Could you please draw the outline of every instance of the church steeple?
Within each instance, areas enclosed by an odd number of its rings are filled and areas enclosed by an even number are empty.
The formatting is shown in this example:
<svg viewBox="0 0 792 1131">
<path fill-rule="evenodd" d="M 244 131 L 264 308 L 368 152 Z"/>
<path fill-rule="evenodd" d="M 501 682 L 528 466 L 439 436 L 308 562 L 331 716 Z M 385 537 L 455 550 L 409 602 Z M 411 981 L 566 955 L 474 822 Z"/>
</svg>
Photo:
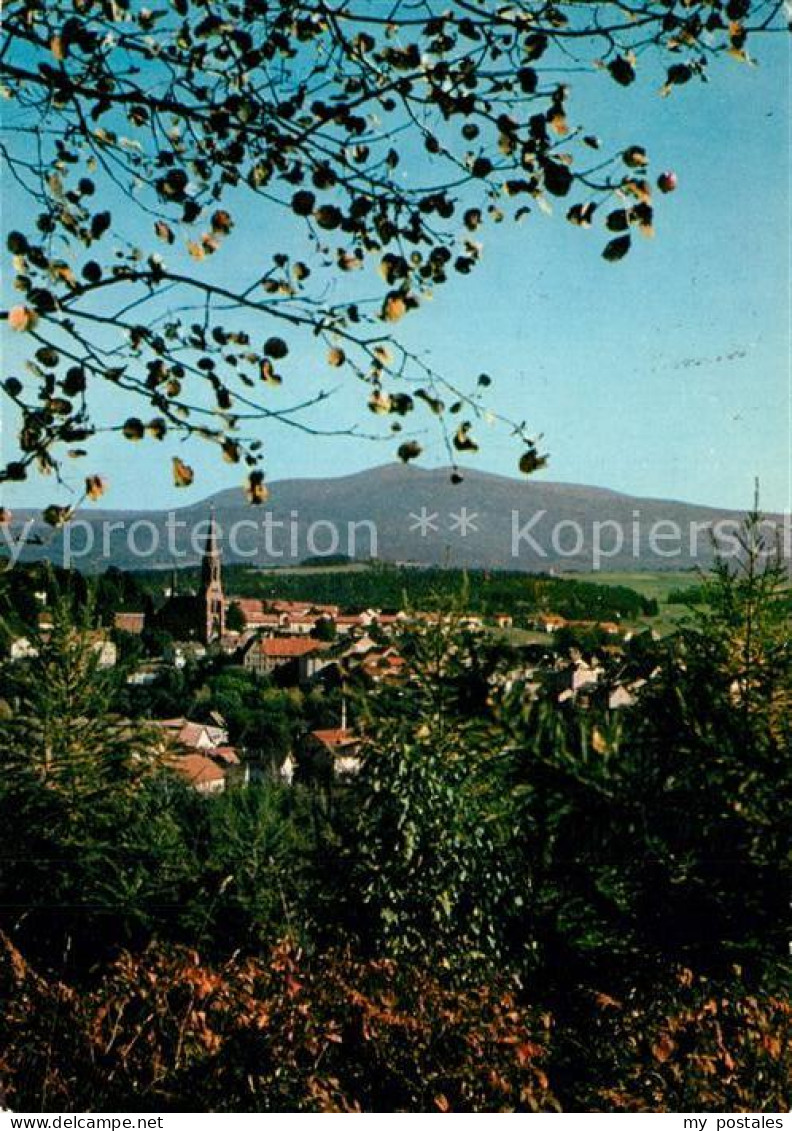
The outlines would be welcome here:
<svg viewBox="0 0 792 1131">
<path fill-rule="evenodd" d="M 213 507 L 210 513 L 208 528 L 201 565 L 201 580 L 199 592 L 199 599 L 202 613 L 205 617 L 203 625 L 203 641 L 208 644 L 221 638 L 225 630 L 225 602 L 222 585 L 221 560 Z"/>
</svg>

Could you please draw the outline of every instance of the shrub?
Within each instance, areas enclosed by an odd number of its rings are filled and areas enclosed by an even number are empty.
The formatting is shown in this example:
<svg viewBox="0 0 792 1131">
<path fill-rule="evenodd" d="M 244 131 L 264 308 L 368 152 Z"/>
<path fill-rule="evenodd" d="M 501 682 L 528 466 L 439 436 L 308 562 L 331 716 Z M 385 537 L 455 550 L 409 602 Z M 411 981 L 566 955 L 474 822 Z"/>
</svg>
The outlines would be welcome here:
<svg viewBox="0 0 792 1131">
<path fill-rule="evenodd" d="M 546 1024 L 518 1004 L 512 990 L 503 981 L 465 990 L 448 989 L 430 969 L 355 959 L 347 953 L 331 953 L 312 963 L 288 941 L 280 944 L 263 960 L 235 959 L 222 966 L 208 967 L 193 950 L 156 948 L 137 958 L 125 953 L 94 990 L 79 996 L 60 982 L 47 982 L 34 973 L 4 937 L 0 939 L 0 988 L 8 1005 L 0 1021 L 0 1079 L 8 1105 L 19 1110 L 57 1109 L 154 1111 L 533 1111 L 557 1109 L 542 1065 L 547 1034 Z"/>
</svg>

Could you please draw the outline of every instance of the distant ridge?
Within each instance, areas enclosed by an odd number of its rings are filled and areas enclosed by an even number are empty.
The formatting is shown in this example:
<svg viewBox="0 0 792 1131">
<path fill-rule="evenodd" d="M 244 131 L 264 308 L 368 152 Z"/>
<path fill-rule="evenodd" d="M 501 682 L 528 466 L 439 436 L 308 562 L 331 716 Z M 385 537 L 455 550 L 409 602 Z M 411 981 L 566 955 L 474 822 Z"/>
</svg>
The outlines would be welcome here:
<svg viewBox="0 0 792 1131">
<path fill-rule="evenodd" d="M 633 496 L 605 488 L 528 479 L 516 479 L 484 471 L 465 470 L 462 484 L 452 484 L 448 468 L 429 469 L 388 463 L 362 472 L 331 478 L 282 479 L 269 485 L 270 497 L 263 506 L 250 507 L 241 488 L 227 489 L 179 509 L 118 511 L 83 508 L 69 530 L 53 534 L 34 510 L 17 511 L 2 544 L 3 553 L 19 551 L 10 540 L 28 537 L 20 560 L 46 559 L 92 570 L 114 566 L 144 569 L 194 565 L 199 557 L 200 526 L 213 505 L 222 536 L 224 562 L 273 567 L 296 564 L 305 559 L 341 554 L 354 558 L 424 565 L 539 571 L 550 569 L 680 569 L 709 564 L 712 558 L 711 529 L 721 523 L 721 534 L 734 530 L 743 516 L 738 512 L 668 500 Z M 781 526 L 785 516 L 774 515 L 769 518 Z"/>
</svg>

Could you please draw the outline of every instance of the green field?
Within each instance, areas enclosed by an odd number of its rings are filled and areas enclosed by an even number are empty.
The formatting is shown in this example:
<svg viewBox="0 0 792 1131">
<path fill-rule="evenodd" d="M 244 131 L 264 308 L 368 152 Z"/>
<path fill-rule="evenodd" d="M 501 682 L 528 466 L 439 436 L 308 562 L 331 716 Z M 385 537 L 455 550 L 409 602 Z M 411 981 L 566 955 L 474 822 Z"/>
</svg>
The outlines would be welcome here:
<svg viewBox="0 0 792 1131">
<path fill-rule="evenodd" d="M 695 570 L 679 571 L 659 571 L 638 570 L 618 572 L 602 571 L 578 572 L 569 572 L 556 575 L 564 578 L 591 582 L 602 585 L 626 586 L 647 597 L 656 599 L 660 605 L 665 604 L 669 593 L 674 590 L 683 589 L 694 586 L 698 583 L 698 575 Z"/>
<path fill-rule="evenodd" d="M 655 630 L 663 635 L 673 631 L 678 625 L 681 619 L 690 614 L 689 606 L 679 604 L 668 604 L 668 595 L 675 590 L 683 590 L 698 585 L 699 575 L 695 569 L 683 571 L 653 571 L 647 570 L 625 571 L 593 571 L 585 573 L 567 573 L 560 575 L 567 578 L 590 581 L 601 585 L 626 586 L 648 598 L 654 598 L 658 603 L 659 610 L 657 616 L 643 620 L 643 625 L 649 624 Z"/>
</svg>

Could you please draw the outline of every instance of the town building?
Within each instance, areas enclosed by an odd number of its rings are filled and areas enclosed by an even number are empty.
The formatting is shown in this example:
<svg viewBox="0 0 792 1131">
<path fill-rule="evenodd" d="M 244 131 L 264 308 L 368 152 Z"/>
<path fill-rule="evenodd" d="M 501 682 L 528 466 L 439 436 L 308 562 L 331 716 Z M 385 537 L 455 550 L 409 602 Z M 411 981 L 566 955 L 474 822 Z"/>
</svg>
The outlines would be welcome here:
<svg viewBox="0 0 792 1131">
<path fill-rule="evenodd" d="M 197 594 L 175 594 L 175 580 L 171 594 L 164 604 L 153 617 L 154 627 L 165 631 L 178 640 L 197 640 L 206 645 L 218 643 L 225 634 L 225 621 L 226 605 L 222 583 L 221 559 L 214 513 L 208 519 L 208 527 L 201 564 L 201 576 Z"/>
<path fill-rule="evenodd" d="M 313 677 L 328 661 L 325 655 L 326 647 L 318 641 L 300 636 L 288 637 L 256 637 L 249 642 L 243 654 L 243 666 L 261 676 L 268 676 L 277 670 L 293 664 L 297 681 L 303 682 Z"/>
</svg>

